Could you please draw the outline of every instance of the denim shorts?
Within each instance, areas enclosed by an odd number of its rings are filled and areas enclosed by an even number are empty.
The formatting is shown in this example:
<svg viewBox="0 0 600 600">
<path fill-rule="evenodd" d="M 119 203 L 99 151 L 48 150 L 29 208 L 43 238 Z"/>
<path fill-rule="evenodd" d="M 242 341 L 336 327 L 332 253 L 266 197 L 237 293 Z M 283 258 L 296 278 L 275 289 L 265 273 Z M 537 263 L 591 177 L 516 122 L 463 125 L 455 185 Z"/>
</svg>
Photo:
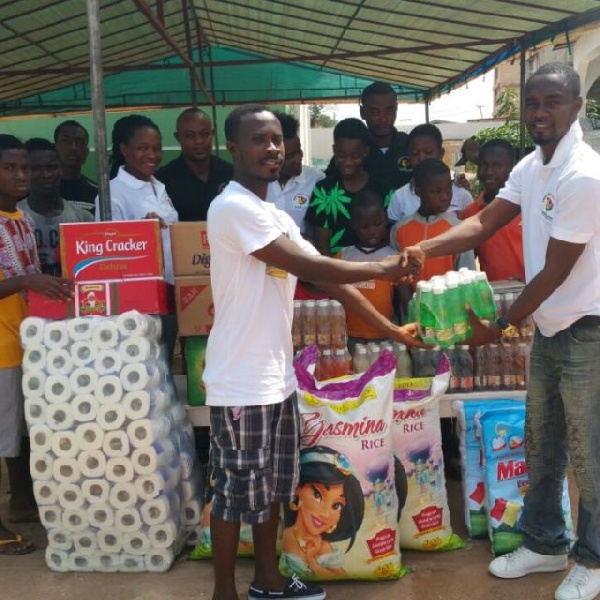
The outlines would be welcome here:
<svg viewBox="0 0 600 600">
<path fill-rule="evenodd" d="M 237 407 L 210 407 L 211 430 L 210 460 L 213 482 L 213 497 L 212 514 L 226 521 L 251 523 L 263 523 L 269 519 L 272 503 L 291 501 L 294 497 L 299 471 L 299 442 L 300 426 L 296 394 L 294 393 L 282 402 L 268 405 Z"/>
</svg>

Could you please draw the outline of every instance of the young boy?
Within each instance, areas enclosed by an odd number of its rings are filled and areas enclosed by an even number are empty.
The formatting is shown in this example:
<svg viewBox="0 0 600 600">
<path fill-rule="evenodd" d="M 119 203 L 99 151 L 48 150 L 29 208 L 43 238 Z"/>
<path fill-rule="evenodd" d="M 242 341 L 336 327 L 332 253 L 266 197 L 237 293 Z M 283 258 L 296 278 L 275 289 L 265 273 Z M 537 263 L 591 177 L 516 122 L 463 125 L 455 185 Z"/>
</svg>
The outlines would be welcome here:
<svg viewBox="0 0 600 600">
<path fill-rule="evenodd" d="M 350 118 L 339 122 L 334 129 L 334 139 L 333 150 L 337 173 L 324 179 L 315 186 L 306 216 L 307 222 L 314 227 L 314 242 L 317 249 L 325 256 L 333 256 L 344 247 L 355 244 L 358 240 L 350 224 L 350 208 L 356 194 L 364 190 L 372 190 L 379 194 L 386 204 L 392 193 L 392 188 L 387 182 L 370 176 L 364 168 L 364 162 L 369 152 L 370 142 L 368 129 L 360 119 Z"/>
<path fill-rule="evenodd" d="M 475 248 L 475 254 L 479 260 L 481 270 L 485 271 L 490 281 L 494 281 L 512 279 L 525 280 L 522 233 L 522 221 L 520 213 L 513 220 Z M 478 179 L 484 187 L 478 198 L 461 213 L 461 219 L 466 219 L 482 211 L 498 194 L 505 184 L 514 165 L 515 155 L 513 146 L 505 140 L 499 139 L 493 139 L 484 144 L 480 150 L 478 162 Z"/>
<path fill-rule="evenodd" d="M 445 154 L 441 132 L 434 124 L 423 124 L 415 127 L 409 134 L 409 147 L 411 162 L 413 169 L 417 168 L 421 161 L 430 158 L 442 159 Z M 415 179 L 394 192 L 387 209 L 389 219 L 394 222 L 399 222 L 416 212 L 421 203 L 420 199 L 415 189 Z M 447 209 L 456 216 L 468 205 L 472 203 L 473 199 L 468 191 L 456 185 L 452 181 L 450 202 Z"/>
<path fill-rule="evenodd" d="M 358 239 L 357 244 L 343 248 L 335 257 L 354 262 L 378 262 L 386 257 L 396 255 L 395 251 L 389 246 L 389 231 L 387 217 L 382 197 L 372 190 L 365 190 L 355 195 L 351 208 L 351 226 Z M 353 284 L 367 300 L 369 300 L 376 310 L 390 320 L 394 317 L 393 301 L 394 283 L 386 280 L 372 279 Z M 349 340 L 348 344 L 351 352 L 357 343 L 367 343 L 371 341 L 382 341 L 381 332 L 355 315 L 351 312 L 347 312 L 346 317 Z"/>
<path fill-rule="evenodd" d="M 72 285 L 70 281 L 41 274 L 34 233 L 34 226 L 29 217 L 16 208 L 18 200 L 27 194 L 29 187 L 30 168 L 28 155 L 22 142 L 10 135 L 0 135 L 0 457 L 5 458 L 9 472 L 15 473 L 18 466 L 23 428 L 23 399 L 21 389 L 21 371 L 22 351 L 18 328 L 27 315 L 25 295 L 26 290 L 34 290 L 54 298 L 63 299 L 70 297 Z M 0 520 L 0 554 L 10 555 L 25 554 L 33 550 L 34 546 L 20 535 L 11 533 Z M 12 489 L 13 494 L 22 495 L 23 490 Z M 20 508 L 13 505 L 11 511 Z M 14 479 L 11 475 L 11 485 Z"/>
</svg>

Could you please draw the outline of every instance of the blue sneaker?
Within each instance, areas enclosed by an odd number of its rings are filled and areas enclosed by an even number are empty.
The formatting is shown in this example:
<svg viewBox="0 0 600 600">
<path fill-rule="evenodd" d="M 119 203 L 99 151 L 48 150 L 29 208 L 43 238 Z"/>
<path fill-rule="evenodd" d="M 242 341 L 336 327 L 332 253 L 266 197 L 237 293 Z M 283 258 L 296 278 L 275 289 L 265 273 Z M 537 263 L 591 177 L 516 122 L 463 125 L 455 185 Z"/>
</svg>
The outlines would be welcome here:
<svg viewBox="0 0 600 600">
<path fill-rule="evenodd" d="M 259 587 L 254 584 L 250 585 L 248 593 L 248 600 L 325 600 L 326 594 L 323 588 L 317 585 L 303 582 L 294 574 L 288 581 L 284 589 L 280 591 L 266 590 Z"/>
</svg>

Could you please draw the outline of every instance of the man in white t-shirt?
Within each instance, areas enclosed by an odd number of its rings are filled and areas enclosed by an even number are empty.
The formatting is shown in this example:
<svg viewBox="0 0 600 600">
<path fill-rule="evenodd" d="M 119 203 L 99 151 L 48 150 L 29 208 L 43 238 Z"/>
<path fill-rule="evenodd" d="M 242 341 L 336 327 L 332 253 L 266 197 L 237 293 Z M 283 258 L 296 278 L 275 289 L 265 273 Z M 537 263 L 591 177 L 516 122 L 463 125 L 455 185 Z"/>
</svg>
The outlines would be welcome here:
<svg viewBox="0 0 600 600">
<path fill-rule="evenodd" d="M 290 215 L 299 228 L 302 234 L 310 238 L 309 226 L 305 221 L 305 216 L 315 184 L 325 178 L 324 173 L 313 167 L 302 164 L 303 152 L 298 134 L 299 122 L 293 115 L 282 113 L 275 113 L 281 125 L 284 141 L 285 153 L 278 180 L 268 184 L 267 201 L 272 202 L 281 210 Z"/>
<path fill-rule="evenodd" d="M 524 537 L 521 549 L 491 561 L 489 571 L 499 578 L 518 578 L 535 572 L 564 571 L 570 546 L 560 503 L 568 463 L 572 466 L 579 493 L 577 540 L 571 550 L 575 565 L 556 591 L 555 600 L 593 600 L 600 592 L 600 371 L 598 360 L 600 356 L 600 156 L 584 142 L 577 116 L 582 105 L 579 77 L 570 65 L 550 62 L 532 74 L 525 87 L 525 121 L 537 148 L 514 168 L 504 188 L 485 209 L 444 234 L 406 250 L 408 254 L 419 259 L 460 251 L 476 246 L 521 213 L 527 286 L 505 315 L 492 324 L 472 318 L 474 333 L 471 343 L 475 345 L 514 335 L 514 326 L 532 313 L 537 326 L 532 352 L 527 400 L 526 451 L 529 485 L 520 522 Z"/>
<path fill-rule="evenodd" d="M 261 105 L 246 105 L 234 110 L 225 121 L 226 144 L 233 158 L 234 178 L 211 204 L 208 213 L 208 236 L 211 249 L 211 281 L 215 312 L 214 325 L 208 341 L 204 379 L 211 412 L 211 466 L 213 470 L 214 488 L 211 527 L 214 573 L 214 600 L 236 600 L 235 563 L 241 522 L 252 523 L 255 554 L 255 576 L 248 593 L 250 600 L 301 598 L 311 600 L 322 600 L 326 596 L 321 587 L 303 583 L 296 577 L 286 581 L 277 570 L 276 542 L 281 502 L 294 499 L 299 467 L 299 420 L 292 363 L 291 327 L 293 311 L 293 296 L 297 277 L 313 282 L 342 301 L 345 306 L 382 331 L 382 335 L 417 346 L 414 325 L 398 327 L 377 312 L 350 283 L 372 278 L 382 278 L 396 281 L 419 268 L 417 263 L 401 266 L 398 256 L 376 263 L 351 263 L 322 256 L 303 237 L 291 217 L 266 200 L 268 184 L 277 180 L 283 159 L 284 147 L 280 123 L 274 115 Z"/>
</svg>

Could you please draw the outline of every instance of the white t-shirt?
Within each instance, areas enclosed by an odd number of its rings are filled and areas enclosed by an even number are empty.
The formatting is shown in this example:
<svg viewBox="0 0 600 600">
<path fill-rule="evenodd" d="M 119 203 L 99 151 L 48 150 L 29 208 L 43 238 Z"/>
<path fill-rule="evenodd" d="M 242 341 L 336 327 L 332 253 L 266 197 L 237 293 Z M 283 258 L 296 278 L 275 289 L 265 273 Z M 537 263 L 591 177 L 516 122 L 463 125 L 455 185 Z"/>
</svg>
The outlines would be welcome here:
<svg viewBox="0 0 600 600">
<path fill-rule="evenodd" d="M 600 315 L 600 156 L 584 142 L 581 128 L 577 120 L 558 145 L 550 162 L 544 166 L 540 147 L 520 161 L 511 173 L 505 187 L 499 191 L 498 196 L 519 205 L 522 213 L 523 243 L 526 280 L 531 281 L 544 267 L 547 247 L 550 238 L 585 245 L 584 250 L 565 281 L 540 306 L 533 314 L 541 333 L 548 337 L 566 328 L 584 315 Z"/>
<path fill-rule="evenodd" d="M 325 178 L 324 172 L 310 166 L 302 165 L 302 170 L 301 174 L 288 180 L 282 190 L 278 181 L 269 183 L 266 201 L 275 203 L 276 207 L 290 215 L 300 229 L 302 233 L 305 233 L 307 226 L 304 219 L 315 184 Z"/>
<path fill-rule="evenodd" d="M 392 221 L 397 222 L 405 219 L 415 213 L 420 207 L 421 201 L 415 192 L 411 181 L 394 192 L 388 207 L 388 218 Z M 452 198 L 448 211 L 458 217 L 461 211 L 467 206 L 473 202 L 471 194 L 466 190 L 452 183 Z"/>
<path fill-rule="evenodd" d="M 112 216 L 112 220 L 136 220 L 143 219 L 149 212 L 155 212 L 169 225 L 178 221 L 178 215 L 166 191 L 164 184 L 153 177 L 148 181 L 141 180 L 130 174 L 121 165 L 116 177 L 110 181 L 110 189 Z M 161 229 L 165 270 L 165 279 L 170 283 L 174 283 L 174 279 L 169 228 Z M 100 220 L 99 200 L 97 196 L 95 203 L 96 207 L 95 213 L 96 221 Z"/>
<path fill-rule="evenodd" d="M 213 327 L 209 336 L 203 377 L 207 391 L 207 404 L 215 406 L 242 406 L 274 404 L 282 401 L 295 391 L 296 383 L 292 365 L 293 353 L 291 334 L 293 312 L 293 298 L 297 277 L 268 265 L 250 254 L 265 247 L 283 234 L 308 253 L 318 255 L 316 249 L 302 238 L 299 229 L 290 216 L 271 203 L 262 200 L 237 182 L 232 181 L 210 205 L 207 218 L 208 237 L 211 250 L 211 282 L 215 311 Z"/>
</svg>

